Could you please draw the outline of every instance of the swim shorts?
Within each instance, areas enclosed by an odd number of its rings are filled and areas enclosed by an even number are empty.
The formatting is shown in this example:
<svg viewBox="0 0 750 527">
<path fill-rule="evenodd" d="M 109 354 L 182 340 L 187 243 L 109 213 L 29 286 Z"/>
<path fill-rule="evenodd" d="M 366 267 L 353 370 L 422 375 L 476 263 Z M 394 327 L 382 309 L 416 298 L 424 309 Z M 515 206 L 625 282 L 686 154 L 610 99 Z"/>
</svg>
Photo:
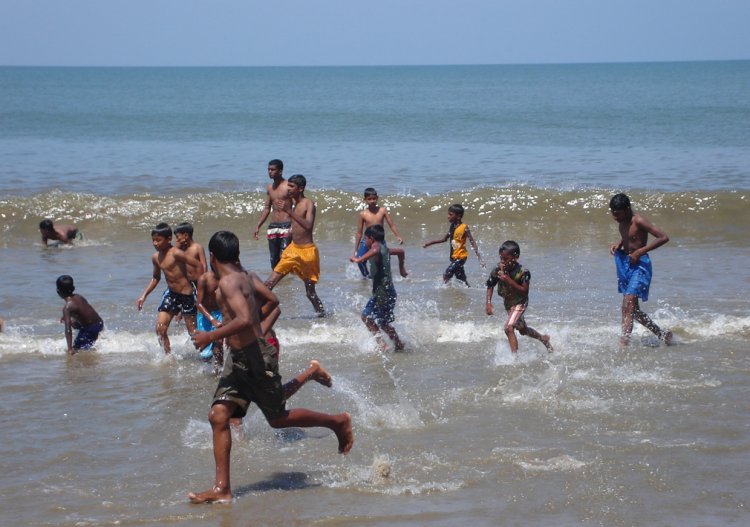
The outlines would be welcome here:
<svg viewBox="0 0 750 527">
<path fill-rule="evenodd" d="M 318 249 L 314 243 L 308 244 L 301 246 L 291 242 L 281 255 L 281 259 L 278 264 L 274 267 L 274 272 L 284 275 L 291 273 L 295 274 L 304 281 L 309 281 L 314 283 L 318 282 L 320 275 L 320 259 Z"/>
<path fill-rule="evenodd" d="M 517 304 L 512 306 L 506 310 L 508 317 L 505 324 L 505 328 L 514 328 L 521 329 L 526 326 L 525 320 L 523 316 L 528 304 Z"/>
<path fill-rule="evenodd" d="M 267 238 L 269 249 L 272 270 L 279 261 L 283 252 L 289 244 L 291 240 L 291 221 L 286 222 L 273 222 L 269 224 L 267 231 Z"/>
<path fill-rule="evenodd" d="M 451 262 L 444 272 L 443 277 L 445 281 L 455 276 L 458 280 L 462 281 L 468 285 L 468 283 L 464 268 L 464 265 L 467 259 L 461 259 L 451 258 Z"/>
<path fill-rule="evenodd" d="M 73 344 L 73 349 L 80 350 L 90 349 L 94 344 L 98 338 L 99 334 L 103 329 L 104 325 L 102 321 L 83 327 L 80 328 Z"/>
<path fill-rule="evenodd" d="M 278 368 L 277 350 L 262 339 L 258 339 L 239 350 L 232 349 L 225 358 L 223 371 L 214 395 L 213 404 L 229 400 L 237 405 L 232 417 L 241 418 L 245 416 L 251 402 L 256 403 L 268 421 L 281 416 L 286 412 L 284 395 Z"/>
<path fill-rule="evenodd" d="M 173 315 L 180 313 L 183 315 L 196 315 L 197 311 L 195 298 L 192 294 L 188 295 L 180 294 L 167 289 L 163 294 L 162 301 L 158 308 L 158 312 L 167 312 Z"/>
<path fill-rule="evenodd" d="M 636 296 L 644 301 L 648 300 L 649 289 L 652 276 L 652 265 L 648 255 L 643 255 L 635 265 L 632 265 L 630 261 L 630 255 L 621 250 L 616 250 L 614 256 L 618 281 L 618 291 L 625 295 L 632 295 Z"/>
<path fill-rule="evenodd" d="M 390 294 L 384 300 L 372 295 L 362 312 L 363 317 L 371 320 L 380 327 L 389 324 L 394 321 L 395 317 L 393 312 L 396 304 L 397 296 L 395 288 L 391 288 Z"/>
<path fill-rule="evenodd" d="M 209 332 L 216 329 L 208 317 L 205 317 L 202 312 L 198 311 L 196 322 L 196 329 L 199 331 Z M 211 342 L 199 352 L 202 359 L 207 360 L 211 359 L 213 356 L 213 347 L 215 343 Z M 210 312 L 211 316 L 219 322 L 222 322 L 222 315 L 220 310 L 214 310 Z"/>
</svg>

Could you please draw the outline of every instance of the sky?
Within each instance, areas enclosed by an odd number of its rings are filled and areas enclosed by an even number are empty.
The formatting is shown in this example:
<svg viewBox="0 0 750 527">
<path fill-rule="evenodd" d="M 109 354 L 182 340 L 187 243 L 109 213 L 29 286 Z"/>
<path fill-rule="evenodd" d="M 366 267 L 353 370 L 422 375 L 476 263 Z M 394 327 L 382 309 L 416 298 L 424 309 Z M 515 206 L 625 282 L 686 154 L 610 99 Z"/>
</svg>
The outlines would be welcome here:
<svg viewBox="0 0 750 527">
<path fill-rule="evenodd" d="M 380 0 L 367 2 L 358 0 L 148 0 L 0 0 L 0 65 L 101 66 L 265 66 L 491 64 L 631 62 L 750 59 L 750 0 Z"/>
</svg>

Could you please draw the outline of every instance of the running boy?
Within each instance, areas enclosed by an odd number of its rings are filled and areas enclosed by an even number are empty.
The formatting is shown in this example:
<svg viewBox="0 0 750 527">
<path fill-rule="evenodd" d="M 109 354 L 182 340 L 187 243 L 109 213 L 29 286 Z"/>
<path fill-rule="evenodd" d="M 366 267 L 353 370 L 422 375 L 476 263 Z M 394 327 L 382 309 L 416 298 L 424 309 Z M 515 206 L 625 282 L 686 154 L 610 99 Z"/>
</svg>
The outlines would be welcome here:
<svg viewBox="0 0 750 527">
<path fill-rule="evenodd" d="M 378 195 L 376 190 L 370 186 L 364 190 L 364 200 L 367 206 L 365 210 L 358 212 L 358 225 L 355 237 L 355 243 L 353 256 L 360 257 L 366 253 L 368 249 L 363 238 L 363 230 L 373 225 L 378 225 L 383 226 L 386 221 L 400 246 L 404 243 L 386 207 L 378 206 Z M 363 276 L 368 278 L 369 274 L 365 263 L 359 263 L 358 266 Z"/>
<path fill-rule="evenodd" d="M 163 296 L 159 307 L 155 329 L 160 343 L 164 349 L 165 355 L 171 353 L 171 346 L 168 336 L 168 328 L 173 317 L 178 313 L 182 314 L 188 334 L 192 334 L 195 330 L 196 307 L 193 286 L 189 279 L 189 272 L 188 268 L 199 269 L 201 264 L 197 259 L 171 244 L 172 236 L 172 231 L 168 224 L 160 223 L 151 231 L 152 243 L 156 251 L 151 258 L 153 269 L 152 277 L 142 294 L 137 300 L 136 307 L 139 312 L 142 308 L 147 296 L 152 292 L 160 280 L 163 272 L 168 287 Z"/>
<path fill-rule="evenodd" d="M 372 295 L 362 312 L 361 318 L 371 333 L 375 336 L 380 349 L 386 348 L 378 332 L 379 328 L 392 339 L 396 351 L 401 351 L 404 347 L 395 329 L 391 324 L 394 320 L 394 311 L 397 295 L 392 279 L 390 263 L 390 255 L 396 255 L 399 259 L 399 267 L 401 276 L 406 277 L 408 273 L 404 266 L 404 252 L 402 248 L 388 249 L 384 242 L 384 230 L 382 225 L 375 224 L 365 229 L 364 240 L 367 250 L 362 256 L 351 256 L 350 261 L 358 264 L 370 261 L 370 274 L 373 280 Z"/>
<path fill-rule="evenodd" d="M 201 264 L 199 268 L 188 268 L 188 276 L 193 285 L 197 285 L 197 280 L 207 271 L 207 266 L 204 248 L 197 242 L 193 241 L 193 234 L 194 230 L 192 224 L 188 222 L 182 222 L 175 227 L 174 232 L 176 246 L 183 250 L 189 255 L 198 260 Z"/>
<path fill-rule="evenodd" d="M 288 194 L 287 182 L 283 177 L 283 162 L 277 158 L 268 162 L 268 174 L 272 181 L 266 186 L 267 197 L 264 208 L 253 232 L 253 236 L 257 241 L 260 228 L 270 214 L 271 220 L 267 230 L 267 238 L 270 256 L 271 268 L 274 269 L 285 249 L 290 244 L 292 224 L 288 214 L 285 209 L 286 203 L 291 204 L 291 199 Z"/>
<path fill-rule="evenodd" d="M 469 241 L 477 256 L 481 267 L 485 269 L 485 264 L 479 252 L 477 244 L 472 235 L 468 226 L 462 222 L 464 211 L 464 207 L 460 204 L 454 204 L 449 207 L 448 211 L 449 231 L 441 238 L 430 241 L 423 244 L 424 249 L 434 244 L 447 242 L 450 238 L 451 247 L 450 254 L 450 263 L 443 274 L 445 284 L 454 276 L 459 280 L 463 282 L 469 287 L 464 268 L 464 265 L 468 257 L 468 252 L 466 249 L 466 241 Z"/>
<path fill-rule="evenodd" d="M 75 288 L 73 278 L 68 275 L 62 275 L 56 280 L 57 293 L 65 302 L 62 313 L 61 322 L 65 323 L 65 336 L 67 344 L 67 353 L 71 355 L 80 350 L 90 349 L 96 341 L 104 326 L 102 318 L 83 296 L 74 293 Z M 74 342 L 72 336 L 72 328 L 79 329 Z"/>
<path fill-rule="evenodd" d="M 527 307 L 530 284 L 530 272 L 522 266 L 517 260 L 520 256 L 520 246 L 514 241 L 509 240 L 503 243 L 499 249 L 500 261 L 490 274 L 487 281 L 486 310 L 487 315 L 493 315 L 494 309 L 491 301 L 494 288 L 497 284 L 498 295 L 503 298 L 508 317 L 504 326 L 504 330 L 507 336 L 512 353 L 516 354 L 518 350 L 518 342 L 515 332 L 516 328 L 522 336 L 523 335 L 536 339 L 543 343 L 549 352 L 553 351 L 548 335 L 542 335 L 527 325 L 524 318 L 524 313 Z"/>
<path fill-rule="evenodd" d="M 47 246 L 50 241 L 56 241 L 65 244 L 72 244 L 79 234 L 78 228 L 74 225 L 54 225 L 51 219 L 45 219 L 39 223 L 39 228 L 44 245 Z"/>
<path fill-rule="evenodd" d="M 336 433 L 340 453 L 347 454 L 353 445 L 351 418 L 348 413 L 326 414 L 300 408 L 286 410 L 285 391 L 281 384 L 276 351 L 263 340 L 258 306 L 252 277 L 242 269 L 239 259 L 239 240 L 232 232 L 220 231 L 213 235 L 209 243 L 210 266 L 219 278 L 218 300 L 224 317 L 224 326 L 209 332 L 198 332 L 193 335 L 194 346 L 201 349 L 210 341 L 226 338 L 230 351 L 225 360 L 223 372 L 217 388 L 209 415 L 213 436 L 214 457 L 216 466 L 214 487 L 202 493 L 189 493 L 188 497 L 192 503 L 225 502 L 232 500 L 230 480 L 230 456 L 232 440 L 229 424 L 231 418 L 240 418 L 245 415 L 251 402 L 256 402 L 272 428 L 301 427 L 327 427 Z M 297 388 L 310 378 L 322 383 L 330 382 L 330 377 L 316 362 L 295 379 Z M 296 392 L 295 385 L 289 389 Z"/>
<path fill-rule="evenodd" d="M 314 309 L 319 316 L 324 316 L 325 312 L 322 302 L 317 295 L 315 288 L 320 276 L 320 257 L 317 247 L 313 241 L 313 231 L 316 213 L 315 203 L 304 195 L 306 180 L 302 174 L 291 176 L 287 182 L 288 194 L 291 200 L 283 204 L 284 210 L 289 216 L 292 222 L 292 241 L 282 254 L 281 259 L 265 283 L 270 290 L 285 276 L 291 272 L 297 275 L 305 284 L 306 295 L 312 304 Z"/>
<path fill-rule="evenodd" d="M 648 253 L 670 241 L 668 236 L 652 224 L 643 216 L 632 211 L 630 201 L 627 195 L 620 193 L 610 199 L 610 211 L 618 226 L 621 239 L 618 243 L 610 245 L 610 254 L 614 256 L 618 280 L 618 291 L 624 295 L 622 304 L 621 345 L 628 345 L 632 332 L 634 319 L 651 331 L 661 340 L 670 345 L 673 337 L 671 331 L 663 331 L 640 309 L 638 298 L 647 301 L 652 274 L 652 266 Z M 648 244 L 648 234 L 656 238 Z"/>
</svg>

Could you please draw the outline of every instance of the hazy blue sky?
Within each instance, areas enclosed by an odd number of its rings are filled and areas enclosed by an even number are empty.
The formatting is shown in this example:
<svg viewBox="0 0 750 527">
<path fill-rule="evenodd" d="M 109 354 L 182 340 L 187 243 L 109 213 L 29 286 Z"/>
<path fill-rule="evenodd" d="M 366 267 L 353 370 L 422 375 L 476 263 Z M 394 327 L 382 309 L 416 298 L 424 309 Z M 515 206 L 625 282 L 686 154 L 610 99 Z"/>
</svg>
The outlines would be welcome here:
<svg viewBox="0 0 750 527">
<path fill-rule="evenodd" d="M 406 64 L 475 64 L 750 59 L 750 0 L 374 0 L 274 0 L 263 2 L 249 0 L 0 0 L 0 65 L 353 65 Z"/>
</svg>

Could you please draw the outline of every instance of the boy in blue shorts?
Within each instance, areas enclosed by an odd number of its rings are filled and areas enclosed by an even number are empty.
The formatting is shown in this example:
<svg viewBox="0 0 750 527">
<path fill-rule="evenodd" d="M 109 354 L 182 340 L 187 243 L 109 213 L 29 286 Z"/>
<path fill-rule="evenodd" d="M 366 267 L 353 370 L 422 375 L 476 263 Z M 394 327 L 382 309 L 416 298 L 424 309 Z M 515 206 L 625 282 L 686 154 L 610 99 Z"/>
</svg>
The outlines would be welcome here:
<svg viewBox="0 0 750 527">
<path fill-rule="evenodd" d="M 520 256 L 520 247 L 515 241 L 509 240 L 500 245 L 499 252 L 501 260 L 491 273 L 487 281 L 486 310 L 487 315 L 493 315 L 494 309 L 491 301 L 494 288 L 497 284 L 498 295 L 503 298 L 505 308 L 508 315 L 504 328 L 512 353 L 516 354 L 518 350 L 518 340 L 515 334 L 516 329 L 523 335 L 536 339 L 543 343 L 549 352 L 553 351 L 549 336 L 541 334 L 526 324 L 524 317 L 524 313 L 527 307 L 530 283 L 530 272 L 517 261 Z"/>
<path fill-rule="evenodd" d="M 454 276 L 459 280 L 465 283 L 468 288 L 469 286 L 465 272 L 464 265 L 468 257 L 468 252 L 466 249 L 466 242 L 469 241 L 477 256 L 481 267 L 485 269 L 485 264 L 479 252 L 478 246 L 471 233 L 469 228 L 462 220 L 464 213 L 464 207 L 460 204 L 454 204 L 449 207 L 448 211 L 449 231 L 441 238 L 430 241 L 423 244 L 424 249 L 434 244 L 443 243 L 449 240 L 451 245 L 450 254 L 450 263 L 443 274 L 445 284 Z"/>
<path fill-rule="evenodd" d="M 648 253 L 670 241 L 668 236 L 652 224 L 643 215 L 633 213 L 628 195 L 620 193 L 611 198 L 609 208 L 614 219 L 618 224 L 621 241 L 610 246 L 610 254 L 614 257 L 618 280 L 618 291 L 623 294 L 621 344 L 625 346 L 629 344 L 635 319 L 668 345 L 672 343 L 672 332 L 661 330 L 639 307 L 639 298 L 647 302 L 652 273 L 652 266 Z M 648 244 L 648 234 L 656 238 Z"/>
<path fill-rule="evenodd" d="M 375 224 L 365 229 L 365 243 L 368 249 L 362 256 L 351 256 L 350 261 L 358 264 L 370 260 L 370 275 L 373 281 L 372 295 L 362 313 L 361 317 L 366 326 L 376 338 L 380 349 L 386 348 L 379 334 L 380 329 L 390 337 L 394 344 L 396 351 L 401 351 L 404 347 L 395 329 L 391 324 L 394 320 L 394 310 L 397 296 L 391 275 L 390 256 L 395 254 L 399 259 L 399 267 L 401 276 L 406 277 L 408 273 L 404 266 L 404 252 L 402 248 L 389 249 L 384 243 L 384 226 Z"/>
<path fill-rule="evenodd" d="M 104 326 L 102 318 L 83 296 L 74 293 L 75 288 L 73 278 L 68 275 L 62 275 L 56 280 L 57 293 L 65 302 L 63 310 L 63 315 L 60 321 L 65 324 L 65 334 L 67 345 L 67 353 L 71 355 L 80 350 L 90 349 L 95 343 Z M 72 328 L 79 329 L 74 342 L 72 336 Z"/>
</svg>

